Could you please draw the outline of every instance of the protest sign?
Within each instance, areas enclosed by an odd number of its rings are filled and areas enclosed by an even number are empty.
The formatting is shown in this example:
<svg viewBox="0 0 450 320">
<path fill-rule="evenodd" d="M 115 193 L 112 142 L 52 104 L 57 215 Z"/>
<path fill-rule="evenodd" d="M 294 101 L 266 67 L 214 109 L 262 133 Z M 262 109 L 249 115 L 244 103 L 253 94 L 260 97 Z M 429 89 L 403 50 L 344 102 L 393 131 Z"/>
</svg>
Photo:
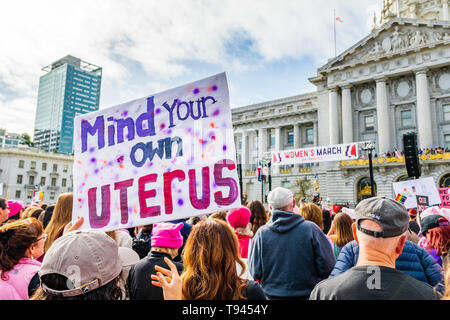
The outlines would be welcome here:
<svg viewBox="0 0 450 320">
<path fill-rule="evenodd" d="M 440 197 L 441 201 L 440 208 L 450 208 L 450 188 L 439 188 L 438 190 Z"/>
<path fill-rule="evenodd" d="M 429 207 L 429 198 L 428 196 L 416 195 L 417 209 L 417 213 L 419 213 L 419 214 L 425 210 L 425 209 Z"/>
<path fill-rule="evenodd" d="M 412 208 L 417 208 L 417 202 L 416 195 L 428 196 L 429 206 L 440 204 L 441 202 L 439 194 L 435 183 L 433 177 L 427 177 L 423 178 L 411 180 L 401 181 L 393 183 L 394 194 L 398 195 L 400 194 L 406 198 L 404 205 L 407 209 Z"/>
<path fill-rule="evenodd" d="M 81 229 L 89 228 L 106 231 L 180 219 L 239 207 L 241 203 L 238 180 L 233 132 L 226 74 L 222 73 L 196 82 L 109 108 L 76 117 L 74 125 L 74 190 L 73 223 L 78 215 L 85 219 Z"/>
<path fill-rule="evenodd" d="M 280 151 L 276 151 L 272 152 L 272 165 L 283 165 L 307 163 L 330 161 L 336 161 L 345 160 L 358 159 L 358 147 L 357 143 L 350 143 L 348 144 L 344 144 L 328 146 L 323 146 L 299 149 Z"/>
</svg>

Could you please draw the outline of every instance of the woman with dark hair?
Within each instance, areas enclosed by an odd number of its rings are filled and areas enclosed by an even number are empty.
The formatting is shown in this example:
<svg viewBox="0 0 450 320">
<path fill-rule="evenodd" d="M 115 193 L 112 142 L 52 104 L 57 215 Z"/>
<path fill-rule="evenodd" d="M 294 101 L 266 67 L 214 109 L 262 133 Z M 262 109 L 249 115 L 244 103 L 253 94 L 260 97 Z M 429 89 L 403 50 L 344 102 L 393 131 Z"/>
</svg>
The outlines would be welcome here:
<svg viewBox="0 0 450 320">
<path fill-rule="evenodd" d="M 55 205 L 49 205 L 45 210 L 45 211 L 40 214 L 38 220 L 42 222 L 44 229 L 46 228 L 50 221 L 55 207 Z"/>
<path fill-rule="evenodd" d="M 22 220 L 16 220 L 10 223 L 6 223 L 0 227 L 0 300 L 27 300 L 39 285 L 39 278 L 37 274 L 42 264 L 36 260 L 42 255 L 46 236 L 43 232 L 42 224 L 34 218 L 29 218 Z"/>
<path fill-rule="evenodd" d="M 253 232 L 253 235 L 255 235 L 257 230 L 268 222 L 269 218 L 269 217 L 262 203 L 258 200 L 254 200 L 249 203 L 247 207 L 251 211 L 250 222 L 252 225 L 251 231 Z"/>
<path fill-rule="evenodd" d="M 8 203 L 6 199 L 2 198 L 0 198 L 0 224 L 4 222 L 9 219 L 10 208 Z"/>
<path fill-rule="evenodd" d="M 175 265 L 166 257 L 165 261 L 171 269 L 169 270 L 156 266 L 157 274 L 151 276 L 153 284 L 163 288 L 165 300 L 173 299 L 196 300 L 257 300 L 266 299 L 264 292 L 260 285 L 255 281 L 243 279 L 242 275 L 245 270 L 245 265 L 239 256 L 238 247 L 238 240 L 232 229 L 224 222 L 217 219 L 208 219 L 193 227 L 182 254 L 184 270 L 180 277 Z M 237 264 L 242 269 L 239 275 Z"/>
</svg>

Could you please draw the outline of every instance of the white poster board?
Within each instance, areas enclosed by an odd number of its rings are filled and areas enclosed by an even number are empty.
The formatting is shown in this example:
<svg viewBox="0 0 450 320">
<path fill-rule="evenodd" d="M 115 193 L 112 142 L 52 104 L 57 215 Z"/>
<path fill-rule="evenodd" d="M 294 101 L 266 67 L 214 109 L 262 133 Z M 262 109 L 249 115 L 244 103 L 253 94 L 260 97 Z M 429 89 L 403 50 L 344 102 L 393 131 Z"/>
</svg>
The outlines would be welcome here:
<svg viewBox="0 0 450 320">
<path fill-rule="evenodd" d="M 407 197 L 404 206 L 408 209 L 417 207 L 416 195 L 427 196 L 429 200 L 429 205 L 436 205 L 441 203 L 440 196 L 435 182 L 433 177 L 427 177 L 418 179 L 403 181 L 393 183 L 393 187 L 395 195 L 401 194 Z"/>
<path fill-rule="evenodd" d="M 186 218 L 239 207 L 241 203 L 236 165 L 234 140 L 226 74 L 222 73 L 193 83 L 106 109 L 82 115 L 76 117 L 74 125 L 74 191 L 73 222 L 78 215 L 85 219 L 81 229 L 89 228 L 106 231 Z"/>
</svg>

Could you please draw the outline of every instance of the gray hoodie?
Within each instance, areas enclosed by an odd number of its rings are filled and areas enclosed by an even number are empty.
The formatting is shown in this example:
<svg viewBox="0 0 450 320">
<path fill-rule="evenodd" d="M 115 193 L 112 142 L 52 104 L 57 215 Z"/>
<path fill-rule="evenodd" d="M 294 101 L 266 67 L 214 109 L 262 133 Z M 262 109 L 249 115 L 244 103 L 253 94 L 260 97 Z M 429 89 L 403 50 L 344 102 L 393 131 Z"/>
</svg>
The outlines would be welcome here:
<svg viewBox="0 0 450 320">
<path fill-rule="evenodd" d="M 315 223 L 306 220 L 299 214 L 284 211 L 274 210 L 270 221 L 256 232 L 250 250 L 248 261 L 249 270 L 254 279 L 259 280 L 266 294 L 275 297 L 308 297 L 317 282 L 328 277 L 336 262 L 332 249 L 325 235 Z"/>
</svg>

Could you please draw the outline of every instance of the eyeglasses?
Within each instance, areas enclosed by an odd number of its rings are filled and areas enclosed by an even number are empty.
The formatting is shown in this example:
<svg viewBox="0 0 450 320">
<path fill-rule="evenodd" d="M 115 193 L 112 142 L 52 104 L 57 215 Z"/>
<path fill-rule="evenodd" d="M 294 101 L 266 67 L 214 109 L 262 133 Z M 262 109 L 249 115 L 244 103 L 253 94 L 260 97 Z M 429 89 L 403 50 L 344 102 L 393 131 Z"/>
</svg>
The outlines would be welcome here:
<svg viewBox="0 0 450 320">
<path fill-rule="evenodd" d="M 36 239 L 34 242 L 37 242 L 43 239 L 44 241 L 44 243 L 47 238 L 47 234 L 44 233 L 41 238 Z"/>
</svg>

